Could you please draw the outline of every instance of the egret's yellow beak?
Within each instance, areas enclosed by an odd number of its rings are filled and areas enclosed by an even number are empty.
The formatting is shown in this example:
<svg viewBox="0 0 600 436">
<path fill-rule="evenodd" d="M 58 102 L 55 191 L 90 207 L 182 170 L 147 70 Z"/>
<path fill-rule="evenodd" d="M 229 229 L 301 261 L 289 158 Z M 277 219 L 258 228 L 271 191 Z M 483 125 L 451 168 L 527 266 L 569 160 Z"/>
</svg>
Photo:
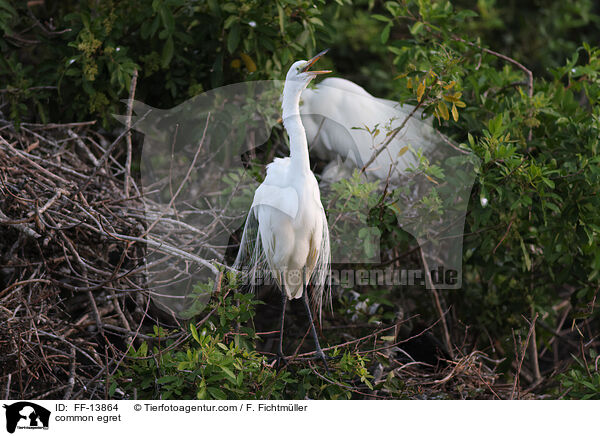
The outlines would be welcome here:
<svg viewBox="0 0 600 436">
<path fill-rule="evenodd" d="M 309 68 L 318 60 L 329 51 L 329 49 L 325 49 L 309 60 L 307 64 L 303 70 L 302 71 L 303 73 L 306 72 L 317 75 L 320 74 L 324 74 L 331 73 L 331 70 L 320 70 L 310 71 Z"/>
</svg>

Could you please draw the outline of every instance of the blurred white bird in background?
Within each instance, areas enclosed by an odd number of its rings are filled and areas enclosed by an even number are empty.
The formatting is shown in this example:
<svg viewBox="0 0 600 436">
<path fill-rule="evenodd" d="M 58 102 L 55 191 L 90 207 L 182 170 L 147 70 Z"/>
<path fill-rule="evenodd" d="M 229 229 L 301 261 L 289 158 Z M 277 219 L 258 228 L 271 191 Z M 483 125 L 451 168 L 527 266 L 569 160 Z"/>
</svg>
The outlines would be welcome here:
<svg viewBox="0 0 600 436">
<path fill-rule="evenodd" d="M 329 71 L 310 71 L 309 69 L 327 50 L 306 61 L 296 61 L 287 74 L 283 92 L 282 109 L 282 121 L 289 137 L 290 157 L 276 159 L 267 166 L 267 176 L 257 189 L 246 222 L 238 254 L 233 267 L 239 270 L 245 267 L 249 272 L 250 280 L 255 281 L 259 272 L 270 271 L 282 292 L 282 305 L 278 359 L 283 360 L 283 333 L 285 313 L 287 300 L 302 298 L 307 312 L 316 349 L 316 356 L 327 365 L 325 355 L 321 349 L 313 321 L 307 288 L 309 282 L 313 282 L 313 307 L 320 313 L 325 292 L 329 292 L 330 245 L 327 219 L 321 202 L 319 186 L 310 166 L 307 139 L 300 115 L 299 106 L 301 93 L 312 79 Z"/>
<path fill-rule="evenodd" d="M 325 181 L 334 182 L 351 175 L 354 168 L 362 169 L 383 142 L 387 133 L 400 126 L 415 108 L 410 105 L 401 105 L 397 102 L 374 97 L 357 84 L 343 78 L 327 78 L 314 87 L 305 89 L 302 95 L 301 114 L 311 152 L 317 157 L 329 162 L 321 176 Z M 408 168 L 417 166 L 418 161 L 409 148 L 426 152 L 433 149 L 443 141 L 432 127 L 431 120 L 421 120 L 422 111 L 417 110 L 387 147 L 364 172 L 372 178 L 391 181 L 394 185 Z"/>
</svg>

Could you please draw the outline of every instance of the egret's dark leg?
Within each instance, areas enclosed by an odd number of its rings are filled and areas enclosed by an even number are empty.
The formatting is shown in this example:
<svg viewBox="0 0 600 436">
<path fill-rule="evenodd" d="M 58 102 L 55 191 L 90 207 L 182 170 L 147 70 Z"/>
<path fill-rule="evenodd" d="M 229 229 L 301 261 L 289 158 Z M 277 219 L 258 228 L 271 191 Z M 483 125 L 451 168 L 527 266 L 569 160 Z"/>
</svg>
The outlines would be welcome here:
<svg viewBox="0 0 600 436">
<path fill-rule="evenodd" d="M 313 338 L 315 344 L 316 352 L 315 356 L 323 361 L 326 370 L 329 372 L 329 370 L 324 352 L 322 351 L 314 324 L 312 313 L 310 307 L 308 294 L 307 289 L 307 285 L 305 281 L 305 274 L 303 269 L 302 279 L 303 283 L 303 299 L 305 308 L 307 312 L 311 330 L 311 334 Z"/>
<path fill-rule="evenodd" d="M 286 361 L 283 352 L 283 343 L 284 327 L 285 313 L 287 302 L 287 296 L 284 290 L 282 290 L 282 301 L 281 308 L 280 327 L 280 331 L 278 349 L 277 353 L 278 355 L 279 364 L 285 365 Z"/>
</svg>

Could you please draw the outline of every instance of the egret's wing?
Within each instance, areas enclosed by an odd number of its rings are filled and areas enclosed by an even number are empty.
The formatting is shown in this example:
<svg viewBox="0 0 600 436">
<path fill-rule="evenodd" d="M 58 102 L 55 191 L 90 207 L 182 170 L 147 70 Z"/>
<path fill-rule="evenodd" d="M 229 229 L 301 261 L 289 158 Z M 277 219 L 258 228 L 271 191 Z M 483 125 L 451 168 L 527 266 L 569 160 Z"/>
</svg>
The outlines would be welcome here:
<svg viewBox="0 0 600 436">
<path fill-rule="evenodd" d="M 297 192 L 293 187 L 281 187 L 262 183 L 256 191 L 252 205 L 252 208 L 259 205 L 265 205 L 270 206 L 288 215 L 291 219 L 295 219 L 297 215 L 299 204 Z"/>
</svg>

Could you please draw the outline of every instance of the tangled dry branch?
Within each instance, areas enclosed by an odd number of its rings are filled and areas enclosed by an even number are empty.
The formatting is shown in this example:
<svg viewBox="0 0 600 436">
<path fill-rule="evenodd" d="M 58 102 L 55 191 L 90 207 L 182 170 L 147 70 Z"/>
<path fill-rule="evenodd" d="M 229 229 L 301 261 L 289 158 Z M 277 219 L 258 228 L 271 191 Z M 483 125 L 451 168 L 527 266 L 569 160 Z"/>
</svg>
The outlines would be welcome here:
<svg viewBox="0 0 600 436">
<path fill-rule="evenodd" d="M 113 372 L 146 318 L 165 315 L 149 305 L 146 250 L 153 250 L 153 263 L 165 265 L 186 262 L 215 266 L 195 254 L 203 238 L 186 239 L 190 225 L 180 221 L 176 210 L 165 210 L 156 204 L 153 210 L 163 210 L 153 224 L 164 237 L 163 241 L 148 235 L 147 209 L 134 178 L 128 179 L 132 185 L 131 196 L 124 196 L 124 177 L 127 173 L 117 147 L 86 123 L 44 126 L 23 124 L 18 130 L 8 122 L 0 123 L 0 344 L 4 398 L 104 398 L 106 390 L 103 384 L 106 371 Z M 178 321 L 172 316 L 165 322 L 175 325 Z M 192 229 L 197 237 L 201 230 Z"/>
</svg>

